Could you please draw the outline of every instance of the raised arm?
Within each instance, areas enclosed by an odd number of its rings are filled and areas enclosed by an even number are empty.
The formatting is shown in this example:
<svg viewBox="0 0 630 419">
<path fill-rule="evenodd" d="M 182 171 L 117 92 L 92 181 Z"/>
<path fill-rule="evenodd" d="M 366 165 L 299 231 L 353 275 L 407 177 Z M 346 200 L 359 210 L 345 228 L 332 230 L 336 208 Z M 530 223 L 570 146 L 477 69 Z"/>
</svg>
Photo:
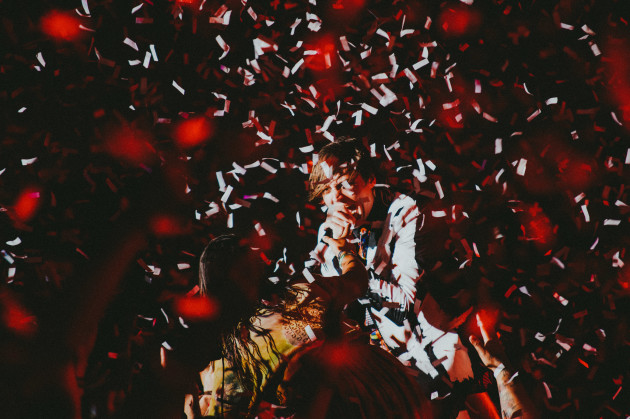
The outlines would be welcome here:
<svg viewBox="0 0 630 419">
<path fill-rule="evenodd" d="M 482 334 L 483 342 L 474 336 L 470 336 L 469 340 L 477 352 L 484 365 L 492 371 L 496 378 L 501 410 L 502 418 L 507 419 L 517 418 L 530 419 L 534 419 L 540 417 L 519 378 L 518 373 L 510 366 L 502 345 L 496 337 L 490 336 L 481 322 L 478 316 L 477 318 Z"/>
</svg>

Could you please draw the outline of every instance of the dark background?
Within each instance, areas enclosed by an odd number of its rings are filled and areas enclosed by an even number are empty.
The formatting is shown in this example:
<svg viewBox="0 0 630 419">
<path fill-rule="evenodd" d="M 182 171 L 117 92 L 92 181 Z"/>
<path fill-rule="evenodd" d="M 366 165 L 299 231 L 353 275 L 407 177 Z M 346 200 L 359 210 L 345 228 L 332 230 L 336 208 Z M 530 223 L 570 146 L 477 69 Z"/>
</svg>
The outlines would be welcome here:
<svg viewBox="0 0 630 419">
<path fill-rule="evenodd" d="M 455 315 L 473 306 L 498 333 L 546 417 L 624 417 L 630 413 L 628 316 L 630 277 L 628 265 L 628 184 L 630 104 L 629 14 L 622 1 L 442 1 L 263 1 L 97 1 L 45 1 L 0 1 L 0 106 L 2 134 L 0 138 L 0 316 L 0 405 L 9 417 L 65 417 L 80 403 L 83 417 L 160 417 L 169 390 L 160 374 L 159 347 L 181 329 L 172 303 L 195 287 L 199 254 L 209 239 L 228 232 L 237 233 L 262 252 L 269 265 L 269 277 L 280 258 L 301 273 L 323 216 L 318 204 L 308 204 L 306 183 L 315 152 L 335 136 L 359 137 L 382 162 L 383 183 L 426 200 L 428 242 L 432 252 L 425 283 Z M 228 25 L 209 21 L 224 6 L 231 13 Z M 396 95 L 393 103 L 379 103 L 383 85 Z M 470 317 L 460 328 L 463 336 L 477 332 Z M 226 200 L 216 172 L 234 189 Z M 254 39 L 276 46 L 255 53 Z M 231 48 L 224 58 L 217 35 Z M 334 116 L 325 133 L 321 130 L 328 116 Z M 364 103 L 376 109 L 376 114 L 361 109 Z M 413 69 L 426 56 L 428 64 Z"/>
</svg>

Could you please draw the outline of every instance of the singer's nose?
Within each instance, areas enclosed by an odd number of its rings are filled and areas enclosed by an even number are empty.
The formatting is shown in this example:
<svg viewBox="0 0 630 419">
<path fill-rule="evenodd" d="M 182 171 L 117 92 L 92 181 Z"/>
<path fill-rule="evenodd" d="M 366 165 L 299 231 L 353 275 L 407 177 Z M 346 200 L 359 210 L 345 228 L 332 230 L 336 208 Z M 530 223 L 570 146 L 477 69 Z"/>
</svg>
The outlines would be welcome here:
<svg viewBox="0 0 630 419">
<path fill-rule="evenodd" d="M 328 206 L 334 205 L 335 204 L 339 202 L 341 198 L 341 194 L 340 190 L 335 186 L 337 185 L 331 185 L 324 194 L 323 199 L 324 197 L 324 203 Z"/>
</svg>

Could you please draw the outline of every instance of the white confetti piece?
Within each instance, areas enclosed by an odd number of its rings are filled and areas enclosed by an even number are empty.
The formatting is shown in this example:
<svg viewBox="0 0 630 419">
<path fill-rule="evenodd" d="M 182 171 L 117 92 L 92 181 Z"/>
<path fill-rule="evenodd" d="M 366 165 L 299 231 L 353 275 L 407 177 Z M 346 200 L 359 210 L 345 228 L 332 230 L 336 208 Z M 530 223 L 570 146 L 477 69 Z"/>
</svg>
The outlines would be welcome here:
<svg viewBox="0 0 630 419">
<path fill-rule="evenodd" d="M 480 80 L 476 79 L 475 80 L 474 82 L 475 88 L 474 90 L 475 94 L 480 94 L 482 91 L 482 86 Z"/>
<path fill-rule="evenodd" d="M 564 306 L 566 306 L 569 302 L 569 301 L 560 295 L 556 292 L 554 292 L 553 297 L 558 301 Z"/>
<path fill-rule="evenodd" d="M 500 138 L 496 138 L 495 141 L 495 154 L 500 154 L 502 151 L 502 139 Z"/>
<path fill-rule="evenodd" d="M 271 173 L 275 174 L 277 171 L 277 169 L 276 169 L 267 163 L 266 162 L 262 162 L 260 167 Z"/>
<path fill-rule="evenodd" d="M 280 202 L 279 201 L 279 199 L 274 196 L 270 193 L 269 192 L 265 192 L 263 195 L 263 198 L 268 199 L 276 203 Z"/>
<path fill-rule="evenodd" d="M 13 278 L 15 275 L 16 271 L 16 267 L 9 267 L 8 270 L 7 277 L 9 278 Z"/>
<path fill-rule="evenodd" d="M 157 54 L 155 49 L 155 45 L 151 44 L 149 47 L 150 51 L 151 51 L 152 57 L 155 62 L 158 62 L 158 59 Z"/>
<path fill-rule="evenodd" d="M 623 268 L 625 264 L 621 258 L 620 256 L 620 252 L 618 250 L 612 257 L 612 262 L 613 260 L 612 266 L 616 268 Z"/>
<path fill-rule="evenodd" d="M 229 25 L 232 11 L 228 9 L 225 13 L 219 16 L 211 16 L 209 19 L 209 23 L 213 24 L 221 24 L 225 26 Z"/>
<path fill-rule="evenodd" d="M 499 183 L 499 179 L 504 172 L 504 171 L 503 167 L 497 174 L 495 177 L 495 182 Z"/>
<path fill-rule="evenodd" d="M 295 74 L 303 64 L 304 63 L 304 59 L 302 58 L 292 67 L 291 72 L 291 74 Z"/>
<path fill-rule="evenodd" d="M 13 264 L 14 262 L 14 261 L 13 257 L 4 250 L 1 250 L 0 253 L 3 257 L 9 264 Z"/>
<path fill-rule="evenodd" d="M 127 37 L 126 37 L 123 42 L 125 44 L 129 46 L 134 49 L 134 50 L 139 51 L 139 50 L 138 46 L 136 42 Z"/>
<path fill-rule="evenodd" d="M 41 52 L 38 52 L 36 56 L 37 60 L 39 61 L 43 68 L 44 67 L 46 66 L 46 63 Z"/>
<path fill-rule="evenodd" d="M 81 2 L 83 9 L 85 13 L 85 15 L 90 16 L 91 13 L 90 12 L 88 2 L 87 0 L 81 0 Z"/>
<path fill-rule="evenodd" d="M 7 241 L 6 244 L 10 246 L 16 246 L 22 243 L 21 238 L 19 237 L 17 237 L 13 240 Z"/>
<path fill-rule="evenodd" d="M 491 115 L 485 112 L 483 112 L 482 117 L 487 120 L 491 122 L 497 123 L 498 121 L 498 119 L 497 119 Z"/>
<path fill-rule="evenodd" d="M 30 165 L 37 161 L 39 159 L 36 157 L 28 159 L 21 159 L 21 164 L 24 166 Z"/>
<path fill-rule="evenodd" d="M 190 268 L 191 266 L 190 264 L 186 263 L 178 263 L 177 266 L 178 270 L 185 270 Z"/>
<path fill-rule="evenodd" d="M 425 59 L 419 61 L 414 64 L 413 64 L 412 68 L 415 70 L 417 70 L 429 64 L 429 60 L 425 58 Z"/>
<path fill-rule="evenodd" d="M 232 162 L 232 165 L 234 169 L 233 172 L 237 174 L 244 175 L 246 174 L 246 169 L 242 167 L 235 162 Z"/>
<path fill-rule="evenodd" d="M 517 175 L 522 176 L 524 176 L 526 171 L 526 167 L 527 161 L 526 159 L 521 158 L 518 163 L 518 165 L 516 171 Z"/>
<path fill-rule="evenodd" d="M 176 81 L 173 80 L 172 82 L 172 86 L 174 87 L 183 95 L 185 94 L 185 90 L 180 86 L 179 85 Z"/>
<path fill-rule="evenodd" d="M 432 211 L 432 216 L 435 218 L 439 218 L 446 217 L 447 214 L 445 210 L 441 210 L 437 211 Z"/>
<path fill-rule="evenodd" d="M 384 94 L 379 101 L 379 104 L 383 107 L 385 107 L 397 100 L 397 96 L 389 89 L 384 85 L 380 85 L 379 87 Z"/>
<path fill-rule="evenodd" d="M 19 109 L 18 112 L 18 113 L 22 113 L 28 109 L 25 107 L 23 107 Z"/>
<path fill-rule="evenodd" d="M 307 268 L 304 268 L 303 272 L 302 270 L 302 273 L 305 278 L 309 283 L 313 283 L 315 280 L 315 279 L 311 273 Z"/>
<path fill-rule="evenodd" d="M 308 29 L 314 32 L 318 32 L 321 28 L 322 22 L 320 18 L 315 14 L 310 13 L 306 11 L 306 19 L 308 23 Z"/>
<path fill-rule="evenodd" d="M 545 102 L 547 105 L 556 104 L 558 103 L 558 98 L 556 97 L 551 97 L 553 98 L 548 98 Z"/>
<path fill-rule="evenodd" d="M 222 196 L 221 201 L 225 203 L 229 198 L 233 190 L 233 187 L 230 185 L 228 185 L 226 190 Z"/>
<path fill-rule="evenodd" d="M 131 12 L 132 16 L 134 14 L 138 11 L 143 7 L 144 3 L 140 3 L 140 4 L 132 8 Z"/>
<path fill-rule="evenodd" d="M 147 51 L 144 58 L 143 65 L 144 68 L 148 68 L 150 63 L 150 61 L 152 57 L 151 53 L 148 51 Z"/>
<path fill-rule="evenodd" d="M 362 103 L 361 108 L 373 115 L 376 115 L 378 111 L 378 109 L 371 106 L 365 103 Z"/>
<path fill-rule="evenodd" d="M 216 35 L 215 39 L 223 51 L 223 53 L 219 58 L 219 60 L 222 60 L 229 53 L 230 49 L 229 45 L 226 43 L 220 35 Z"/>
<path fill-rule="evenodd" d="M 529 117 L 528 115 L 527 122 L 530 122 L 539 115 L 540 115 L 541 111 L 542 110 L 538 109 L 537 110 L 533 112 Z"/>
<path fill-rule="evenodd" d="M 257 38 L 253 40 L 255 58 L 259 58 L 257 57 L 264 55 L 266 50 L 272 49 L 274 51 L 278 51 L 278 45 L 274 43 L 270 43 L 265 40 L 258 38 Z"/>
<path fill-rule="evenodd" d="M 290 33 L 292 36 L 295 34 L 295 30 L 297 27 L 302 21 L 302 19 L 298 18 L 296 18 L 296 19 L 292 25 L 290 27 L 291 30 Z"/>
<path fill-rule="evenodd" d="M 586 205 L 582 205 L 581 208 L 582 211 L 586 222 L 590 222 L 590 216 Z"/>
<path fill-rule="evenodd" d="M 581 200 L 585 198 L 586 194 L 585 193 L 581 193 L 574 197 L 574 199 L 575 203 L 579 203 Z"/>
<path fill-rule="evenodd" d="M 439 181 L 436 181 L 435 183 L 436 189 L 438 193 L 438 197 L 441 199 L 445 198 L 444 197 L 444 193 L 441 185 Z"/>
<path fill-rule="evenodd" d="M 613 119 L 619 126 L 623 126 L 623 125 L 619 120 L 615 112 L 613 112 L 615 111 L 611 112 L 611 115 Z"/>
<path fill-rule="evenodd" d="M 263 228 L 260 223 L 256 223 L 254 227 L 259 236 L 265 236 L 266 234 L 265 230 Z"/>
<path fill-rule="evenodd" d="M 620 224 L 621 222 L 621 220 L 609 219 L 605 219 L 603 224 L 605 225 L 609 225 L 616 226 Z"/>
<path fill-rule="evenodd" d="M 554 256 L 551 258 L 551 262 L 555 264 L 562 269 L 565 269 L 565 266 L 563 262 Z"/>
<path fill-rule="evenodd" d="M 407 68 L 406 67 L 403 71 L 404 75 L 410 80 L 411 85 L 412 85 L 418 81 L 415 75 Z"/>
<path fill-rule="evenodd" d="M 561 21 L 560 26 L 562 29 L 570 30 L 574 30 L 574 26 L 562 22 Z"/>
<path fill-rule="evenodd" d="M 317 340 L 317 338 L 313 330 L 310 325 L 306 325 L 304 329 L 311 342 L 313 342 Z"/>
<path fill-rule="evenodd" d="M 601 51 L 596 43 L 592 42 L 589 42 L 589 45 L 595 57 L 601 55 Z"/>
<path fill-rule="evenodd" d="M 419 128 L 417 128 L 421 121 L 422 123 L 423 119 L 417 119 L 410 125 L 409 132 L 423 132 L 423 129 Z"/>
<path fill-rule="evenodd" d="M 233 213 L 229 213 L 228 216 L 227 223 L 227 227 L 231 229 L 232 228 L 234 227 Z"/>
</svg>

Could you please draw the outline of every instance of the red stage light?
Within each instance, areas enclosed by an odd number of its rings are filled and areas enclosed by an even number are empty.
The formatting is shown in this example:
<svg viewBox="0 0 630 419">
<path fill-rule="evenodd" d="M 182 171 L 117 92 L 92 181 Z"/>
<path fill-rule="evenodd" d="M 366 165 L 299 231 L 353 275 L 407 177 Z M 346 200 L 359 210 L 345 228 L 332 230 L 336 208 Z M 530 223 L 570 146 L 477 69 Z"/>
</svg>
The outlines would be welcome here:
<svg viewBox="0 0 630 419">
<path fill-rule="evenodd" d="M 72 41 L 79 37 L 81 32 L 79 19 L 68 13 L 54 10 L 42 17 L 40 25 L 42 32 L 51 37 L 68 41 Z"/>
<path fill-rule="evenodd" d="M 210 139 L 214 131 L 211 121 L 204 117 L 197 117 L 181 122 L 176 128 L 174 134 L 174 139 L 178 145 L 184 148 L 188 148 L 196 146 Z"/>
<path fill-rule="evenodd" d="M 193 321 L 209 321 L 215 319 L 218 315 L 220 311 L 220 306 L 217 300 L 209 296 L 192 296 L 190 297 L 182 297 L 175 300 L 175 310 L 184 320 Z"/>
<path fill-rule="evenodd" d="M 138 164 L 147 162 L 147 161 L 154 150 L 149 142 L 148 135 L 142 131 L 128 128 L 124 128 L 109 137 L 106 141 L 105 148 L 108 153 L 114 157 L 132 163 Z"/>
<path fill-rule="evenodd" d="M 30 189 L 26 189 L 19 195 L 13 208 L 15 216 L 21 221 L 27 221 L 31 219 L 35 214 L 40 204 L 40 192 L 37 190 L 28 188 Z"/>
<path fill-rule="evenodd" d="M 336 54 L 337 50 L 335 38 L 330 34 L 324 34 L 316 39 L 312 43 L 308 43 L 306 49 L 316 52 L 314 54 L 305 56 L 305 66 L 313 70 L 322 71 L 329 69 L 332 67 L 336 59 Z"/>
<path fill-rule="evenodd" d="M 151 229 L 153 233 L 159 236 L 172 236 L 177 235 L 182 233 L 183 231 L 180 221 L 173 216 L 165 215 L 158 215 L 153 217 L 150 224 Z"/>
<path fill-rule="evenodd" d="M 18 334 L 24 336 L 33 336 L 37 330 L 36 317 L 29 312 L 20 304 L 9 295 L 5 294 L 2 302 L 4 307 L 2 314 L 2 321 L 9 329 Z"/>
<path fill-rule="evenodd" d="M 457 37 L 469 34 L 477 29 L 481 22 L 480 14 L 474 10 L 466 7 L 459 6 L 457 7 L 449 8 L 442 11 L 439 17 L 439 26 L 441 29 L 443 34 L 448 37 Z"/>
<path fill-rule="evenodd" d="M 338 368 L 346 366 L 352 362 L 353 357 L 347 345 L 334 343 L 330 345 L 329 350 L 329 356 L 326 361 L 333 367 Z"/>
</svg>

